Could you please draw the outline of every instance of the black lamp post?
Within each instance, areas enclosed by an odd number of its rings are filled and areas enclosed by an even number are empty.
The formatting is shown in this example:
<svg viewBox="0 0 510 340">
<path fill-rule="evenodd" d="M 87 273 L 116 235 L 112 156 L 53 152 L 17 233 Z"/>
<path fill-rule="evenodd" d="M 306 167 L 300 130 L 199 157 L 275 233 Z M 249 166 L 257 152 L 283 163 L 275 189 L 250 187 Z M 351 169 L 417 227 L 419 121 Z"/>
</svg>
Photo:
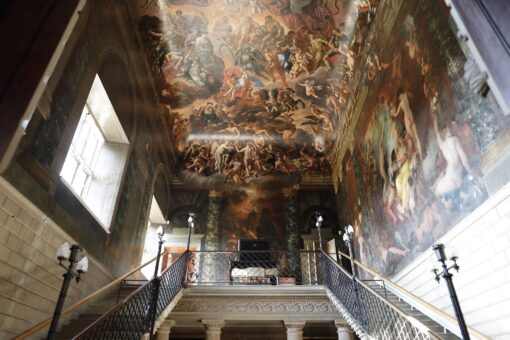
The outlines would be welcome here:
<svg viewBox="0 0 510 340">
<path fill-rule="evenodd" d="M 352 272 L 354 277 L 358 276 L 357 266 L 354 260 L 355 260 L 355 254 L 353 244 L 353 234 L 354 230 L 352 226 L 353 225 L 349 225 L 344 228 L 345 231 L 343 237 L 344 242 L 348 248 L 351 264 Z"/>
<path fill-rule="evenodd" d="M 439 243 L 432 246 L 438 261 L 441 265 L 441 271 L 435 268 L 431 271 L 435 274 L 435 279 L 439 284 L 441 276 L 445 281 L 449 291 L 450 298 L 452 302 L 457 320 L 461 331 L 462 337 L 465 340 L 469 340 L 470 338 L 460 305 L 453 283 L 452 276 L 454 276 L 450 273 L 450 269 L 454 269 L 458 272 L 460 267 L 457 264 L 458 256 L 451 256 L 449 260 L 453 262 L 453 263 L 449 268 L 447 264 L 448 259 L 445 252 L 445 248 L 444 244 Z"/>
<path fill-rule="evenodd" d="M 355 254 L 353 244 L 353 237 L 354 229 L 350 224 L 344 228 L 345 231 L 343 237 L 344 243 L 347 245 L 351 262 L 352 274 L 353 287 L 355 294 L 358 307 L 361 318 L 362 323 L 364 327 L 368 327 L 368 321 L 366 312 L 360 296 L 357 278 L 358 274 L 358 270 L 355 261 Z"/>
<path fill-rule="evenodd" d="M 319 213 L 321 212 L 316 212 L 316 226 L 318 230 L 319 238 L 319 245 L 321 252 L 323 248 L 322 246 L 322 242 L 321 229 L 323 222 L 324 221 L 322 215 Z"/>
<path fill-rule="evenodd" d="M 195 214 L 193 213 L 189 213 L 188 221 L 188 234 L 187 247 L 187 251 L 189 252 L 191 237 L 192 230 L 194 227 L 194 218 Z"/>
<path fill-rule="evenodd" d="M 49 340 L 55 339 L 55 335 L 61 315 L 67 294 L 70 284 L 73 278 L 76 278 L 76 282 L 79 282 L 81 278 L 81 274 L 86 272 L 88 269 L 88 258 L 85 256 L 79 260 L 79 254 L 82 249 L 77 245 L 70 245 L 66 242 L 60 246 L 57 251 L 57 257 L 60 266 L 67 270 L 63 275 L 64 279 L 55 309 L 51 325 L 50 326 L 47 338 Z M 69 263 L 67 267 L 63 264 L 63 261 L 68 261 Z M 76 273 L 74 269 L 76 263 Z"/>
<path fill-rule="evenodd" d="M 159 242 L 157 256 L 156 260 L 155 269 L 153 277 L 156 278 L 158 273 L 160 259 L 162 251 L 162 247 L 166 240 L 165 237 L 166 229 L 167 228 L 160 225 L 157 230 L 157 234 L 159 239 L 158 244 Z"/>
<path fill-rule="evenodd" d="M 166 235 L 166 228 L 169 224 L 168 220 L 166 226 L 160 225 L 157 230 L 157 234 L 159 239 L 158 244 L 158 249 L 156 261 L 154 274 L 152 280 L 152 297 L 149 308 L 147 314 L 148 320 L 150 324 L 150 338 L 152 339 L 154 333 L 154 329 L 156 317 L 157 307 L 157 302 L 159 294 L 159 288 L 161 284 L 161 281 L 158 275 L 159 264 L 162 251 L 162 247 L 166 240 L 165 233 Z"/>
</svg>

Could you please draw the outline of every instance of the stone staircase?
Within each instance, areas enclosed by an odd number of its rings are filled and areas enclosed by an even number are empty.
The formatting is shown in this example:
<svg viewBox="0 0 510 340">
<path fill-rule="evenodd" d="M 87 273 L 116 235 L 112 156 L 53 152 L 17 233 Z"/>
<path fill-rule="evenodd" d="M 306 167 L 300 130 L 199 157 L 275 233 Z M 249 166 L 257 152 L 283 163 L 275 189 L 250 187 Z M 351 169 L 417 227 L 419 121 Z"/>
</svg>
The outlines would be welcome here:
<svg viewBox="0 0 510 340">
<path fill-rule="evenodd" d="M 120 293 L 116 290 L 111 294 L 103 299 L 91 305 L 85 312 L 80 314 L 77 318 L 72 320 L 66 324 L 64 324 L 56 334 L 56 339 L 61 340 L 66 340 L 71 339 L 95 321 L 104 314 L 113 308 L 117 303 L 117 299 L 120 303 L 122 301 L 140 286 L 143 282 L 126 283 L 120 290 Z"/>
<path fill-rule="evenodd" d="M 460 339 L 460 338 L 443 327 L 415 308 L 413 307 L 381 285 L 381 281 L 365 281 L 363 282 L 379 294 L 384 297 L 399 308 L 404 312 L 419 321 L 427 327 L 433 332 L 444 340 L 456 340 Z"/>
</svg>

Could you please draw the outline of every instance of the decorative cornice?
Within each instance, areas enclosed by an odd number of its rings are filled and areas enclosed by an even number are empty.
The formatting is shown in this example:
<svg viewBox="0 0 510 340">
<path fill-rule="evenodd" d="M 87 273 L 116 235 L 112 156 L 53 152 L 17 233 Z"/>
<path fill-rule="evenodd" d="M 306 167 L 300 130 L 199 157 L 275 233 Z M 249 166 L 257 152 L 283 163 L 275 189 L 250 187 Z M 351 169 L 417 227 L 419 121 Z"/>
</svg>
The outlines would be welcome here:
<svg viewBox="0 0 510 340">
<path fill-rule="evenodd" d="M 195 286 L 184 289 L 184 295 L 186 298 L 195 297 L 215 297 L 228 298 L 232 297 L 241 298 L 259 298 L 262 296 L 266 298 L 274 297 L 279 298 L 316 298 L 326 298 L 326 293 L 323 285 L 313 286 L 267 286 L 263 285 L 259 286 L 255 285 L 253 286 Z"/>
<path fill-rule="evenodd" d="M 179 312 L 195 313 L 199 312 L 206 313 L 216 312 L 221 313 L 335 313 L 336 309 L 333 305 L 327 298 L 316 301 L 305 300 L 299 301 L 288 299 L 263 299 L 251 301 L 212 298 L 214 299 L 204 298 L 196 298 L 192 299 L 183 299 L 178 303 L 173 311 L 174 313 Z"/>
</svg>

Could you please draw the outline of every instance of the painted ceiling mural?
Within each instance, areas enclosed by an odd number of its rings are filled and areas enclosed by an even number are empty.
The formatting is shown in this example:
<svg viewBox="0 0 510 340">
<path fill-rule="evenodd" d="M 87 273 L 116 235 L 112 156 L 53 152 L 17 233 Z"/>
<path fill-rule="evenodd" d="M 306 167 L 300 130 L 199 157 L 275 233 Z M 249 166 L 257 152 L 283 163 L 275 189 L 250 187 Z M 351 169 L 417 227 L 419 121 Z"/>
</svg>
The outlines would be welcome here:
<svg viewBox="0 0 510 340">
<path fill-rule="evenodd" d="M 482 156 L 503 133 L 508 132 L 509 121 L 502 114 L 493 100 L 474 93 L 466 80 L 466 58 L 448 23 L 448 10 L 442 1 L 419 0 L 411 2 L 403 1 L 390 36 L 367 49 L 367 55 L 379 55 L 380 71 L 371 79 L 369 67 L 365 71 L 358 87 L 368 89 L 366 100 L 359 104 L 361 115 L 354 132 L 355 139 L 338 166 L 341 172 L 342 183 L 339 188 L 339 201 L 355 228 L 356 247 L 362 262 L 386 275 L 395 274 L 427 249 L 465 216 L 481 204 L 487 196 L 483 181 Z M 376 20 L 392 21 L 381 12 Z"/>
<path fill-rule="evenodd" d="M 214 182 L 222 185 L 226 182 L 234 184 L 259 183 L 270 178 L 294 178 L 307 171 L 329 172 L 328 154 L 335 138 L 335 132 L 348 95 L 355 58 L 359 53 L 368 25 L 373 19 L 376 1 L 313 0 L 140 0 L 139 30 L 142 35 L 163 103 L 167 106 L 172 135 L 178 150 L 182 178 Z"/>
</svg>

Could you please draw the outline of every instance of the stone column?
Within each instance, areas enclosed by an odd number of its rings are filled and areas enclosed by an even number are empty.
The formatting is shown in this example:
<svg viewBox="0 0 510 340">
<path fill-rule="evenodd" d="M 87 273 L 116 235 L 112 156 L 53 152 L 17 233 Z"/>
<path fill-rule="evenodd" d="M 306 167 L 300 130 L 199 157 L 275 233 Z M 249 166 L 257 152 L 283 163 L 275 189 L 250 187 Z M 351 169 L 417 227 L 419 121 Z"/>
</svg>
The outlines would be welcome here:
<svg viewBox="0 0 510 340">
<path fill-rule="evenodd" d="M 297 198 L 298 190 L 297 186 L 290 188 L 285 188 L 281 191 L 284 197 L 286 210 L 285 217 L 287 240 L 288 241 L 287 246 L 288 253 L 287 262 L 288 260 L 287 267 L 288 272 L 294 275 L 296 279 L 296 283 L 300 283 L 302 281 L 301 274 L 301 269 L 300 248 L 301 242 L 298 222 L 298 200 Z"/>
<path fill-rule="evenodd" d="M 205 237 L 205 251 L 216 251 L 220 250 L 219 239 L 219 226 L 222 209 L 223 197 L 223 192 L 211 190 L 209 193 L 209 199 L 206 230 Z M 214 283 L 219 280 L 223 281 L 226 279 L 218 277 L 217 268 L 217 262 L 223 260 L 216 257 L 220 254 L 211 253 L 211 254 L 204 253 L 203 272 L 201 279 L 204 282 Z"/>
<path fill-rule="evenodd" d="M 217 251 L 219 246 L 219 225 L 222 207 L 223 197 L 223 192 L 211 190 L 209 193 L 209 200 L 206 231 L 205 238 L 205 250 Z"/>
<path fill-rule="evenodd" d="M 157 331 L 156 336 L 156 340 L 168 340 L 170 335 L 171 329 L 175 324 L 175 321 L 170 319 L 166 319 L 160 326 Z"/>
<path fill-rule="evenodd" d="M 224 325 L 225 325 L 225 321 L 223 320 L 201 320 L 205 327 L 206 333 L 206 340 L 220 340 L 221 338 L 221 330 Z"/>
<path fill-rule="evenodd" d="M 287 320 L 283 322 L 287 330 L 287 340 L 303 340 L 303 327 L 305 326 L 305 322 L 303 321 L 289 321 Z"/>
<path fill-rule="evenodd" d="M 353 332 L 349 326 L 349 325 L 344 322 L 335 321 L 335 325 L 337 329 L 338 339 L 339 340 L 354 340 L 354 336 Z"/>
</svg>

